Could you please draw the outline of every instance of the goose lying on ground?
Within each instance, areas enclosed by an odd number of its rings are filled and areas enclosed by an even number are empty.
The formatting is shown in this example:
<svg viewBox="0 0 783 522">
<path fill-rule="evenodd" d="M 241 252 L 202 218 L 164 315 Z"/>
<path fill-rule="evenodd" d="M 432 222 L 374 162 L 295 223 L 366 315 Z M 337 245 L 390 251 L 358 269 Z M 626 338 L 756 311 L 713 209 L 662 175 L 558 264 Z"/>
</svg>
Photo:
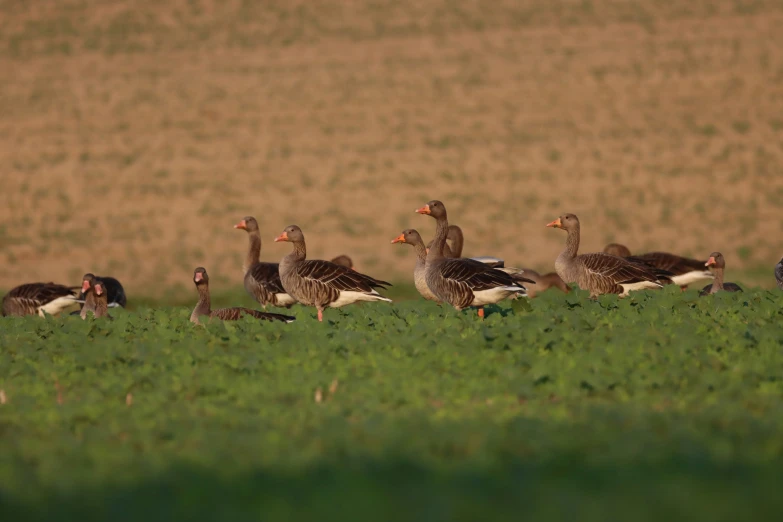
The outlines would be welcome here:
<svg viewBox="0 0 783 522">
<path fill-rule="evenodd" d="M 555 261 L 556 272 L 565 283 L 575 283 L 581 288 L 589 291 L 592 299 L 602 294 L 613 293 L 625 296 L 631 291 L 647 288 L 660 288 L 663 284 L 664 272 L 640 263 L 633 262 L 621 257 L 603 253 L 578 254 L 580 239 L 580 224 L 576 215 L 568 213 L 546 225 L 566 230 L 568 234 L 565 248 Z"/>
<path fill-rule="evenodd" d="M 84 297 L 84 303 L 80 312 L 81 319 L 86 319 L 88 313 L 92 313 L 96 318 L 107 316 L 109 307 L 108 298 L 108 293 L 105 282 L 99 279 L 91 273 L 88 273 L 83 276 L 83 282 L 80 295 Z"/>
<path fill-rule="evenodd" d="M 199 316 L 206 316 L 219 319 L 226 321 L 233 320 L 238 320 L 244 316 L 248 315 L 260 319 L 271 321 L 279 321 L 289 323 L 295 321 L 295 317 L 279 314 L 267 312 L 263 312 L 243 307 L 234 307 L 212 310 L 209 289 L 209 277 L 205 268 L 199 267 L 194 270 L 193 280 L 199 295 L 199 300 L 191 315 L 190 322 L 200 325 Z"/>
<path fill-rule="evenodd" d="M 535 281 L 535 285 L 529 288 L 527 293 L 529 297 L 534 298 L 539 294 L 550 288 L 557 288 L 565 293 L 570 293 L 570 287 L 554 272 L 550 272 L 542 275 L 535 271 L 524 267 L 523 271 L 524 275 L 534 281 Z"/>
<path fill-rule="evenodd" d="M 712 283 L 703 288 L 699 295 L 704 296 L 722 291 L 735 292 L 741 292 L 743 289 L 736 284 L 729 282 L 724 282 L 724 277 L 725 261 L 723 255 L 719 252 L 713 252 L 710 256 L 705 265 L 712 268 L 714 273 L 714 279 Z"/>
<path fill-rule="evenodd" d="M 279 273 L 279 263 L 260 262 L 260 254 L 262 243 L 258 224 L 256 219 L 250 215 L 240 221 L 234 228 L 247 231 L 249 246 L 245 261 L 243 262 L 244 286 L 247 292 L 265 309 L 267 305 L 289 308 L 297 301 L 284 291 Z"/>
<path fill-rule="evenodd" d="M 484 315 L 483 305 L 496 303 L 511 296 L 526 296 L 526 289 L 522 282 L 535 283 L 531 280 L 518 275 L 513 276 L 505 272 L 469 258 L 446 258 L 443 253 L 447 237 L 448 225 L 447 212 L 443 203 L 437 200 L 432 200 L 425 206 L 416 210 L 417 213 L 432 216 L 436 221 L 436 232 L 432 245 L 427 254 L 425 266 L 425 279 L 427 285 L 437 299 L 450 304 L 458 311 L 470 306 L 479 307 L 478 314 L 482 319 Z"/>
<path fill-rule="evenodd" d="M 612 243 L 603 248 L 605 253 L 621 256 L 638 263 L 644 263 L 658 269 L 667 271 L 673 274 L 670 278 L 673 283 L 680 286 L 682 290 L 686 290 L 688 285 L 703 280 L 713 279 L 713 275 L 709 270 L 705 270 L 705 261 L 688 258 L 666 252 L 650 252 L 638 255 L 631 255 L 630 250 L 623 245 Z"/>
<path fill-rule="evenodd" d="M 42 318 L 46 314 L 55 315 L 72 306 L 76 305 L 79 301 L 74 288 L 69 287 L 51 282 L 47 283 L 38 282 L 20 285 L 9 291 L 2 300 L 2 316 L 22 316 L 39 314 Z"/>
<path fill-rule="evenodd" d="M 293 251 L 283 258 L 280 264 L 280 274 L 282 283 L 287 293 L 304 305 L 313 306 L 317 309 L 319 321 L 323 321 L 323 311 L 326 307 L 337 308 L 360 301 L 382 301 L 391 302 L 391 300 L 380 295 L 374 288 L 383 288 L 392 284 L 371 277 L 345 267 L 323 260 L 307 260 L 305 239 L 302 230 L 296 225 L 290 225 L 275 240 L 275 242 L 285 241 L 293 244 Z"/>
</svg>

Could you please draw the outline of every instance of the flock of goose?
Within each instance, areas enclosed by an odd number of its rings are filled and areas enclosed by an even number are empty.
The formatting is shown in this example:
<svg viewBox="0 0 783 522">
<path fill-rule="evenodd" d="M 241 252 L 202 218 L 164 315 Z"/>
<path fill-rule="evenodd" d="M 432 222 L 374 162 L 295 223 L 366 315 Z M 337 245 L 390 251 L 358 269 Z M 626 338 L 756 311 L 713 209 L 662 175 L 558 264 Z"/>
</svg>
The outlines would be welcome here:
<svg viewBox="0 0 783 522">
<path fill-rule="evenodd" d="M 556 288 L 567 293 L 571 282 L 590 293 L 591 299 L 603 294 L 618 294 L 622 297 L 633 291 L 675 284 L 684 289 L 697 281 L 712 280 L 699 292 L 702 296 L 722 291 L 743 291 L 738 285 L 724 281 L 725 260 L 720 252 L 712 252 L 707 260 L 696 260 L 665 252 L 654 252 L 634 256 L 624 245 L 612 243 L 599 253 L 579 254 L 580 223 L 576 214 L 565 214 L 545 226 L 567 231 L 566 247 L 555 261 L 555 272 L 541 274 L 526 268 L 506 267 L 503 260 L 493 257 L 461 257 L 465 237 L 458 226 L 449 224 L 445 206 L 441 201 L 432 200 L 415 212 L 434 218 L 436 226 L 433 240 L 426 245 L 417 229 L 406 229 L 390 243 L 411 244 L 416 256 L 413 278 L 416 289 L 425 299 L 453 306 L 457 311 L 470 307 L 477 307 L 479 317 L 484 317 L 484 306 L 509 298 L 532 297 L 549 288 Z M 325 308 L 336 308 L 362 301 L 392 301 L 377 292 L 392 284 L 355 271 L 350 257 L 340 256 L 329 261 L 307 259 L 304 232 L 296 225 L 287 226 L 274 242 L 291 242 L 293 250 L 278 263 L 260 262 L 261 238 L 257 220 L 247 216 L 234 227 L 247 232 L 249 247 L 243 266 L 245 290 L 266 310 L 267 306 L 288 308 L 297 303 L 315 308 L 320 322 Z M 51 282 L 23 284 L 11 290 L 2 300 L 2 316 L 59 314 L 71 306 L 80 305 L 80 310 L 72 312 L 86 318 L 89 313 L 99 318 L 108 315 L 108 308 L 126 306 L 126 296 L 122 286 L 116 278 L 86 273 L 80 286 L 67 286 Z M 192 277 L 200 298 L 190 317 L 191 322 L 198 324 L 201 317 L 235 320 L 247 315 L 263 320 L 293 322 L 293 316 L 241 307 L 211 309 L 209 277 L 205 268 L 197 267 Z M 774 270 L 778 286 L 783 290 L 783 258 Z"/>
</svg>

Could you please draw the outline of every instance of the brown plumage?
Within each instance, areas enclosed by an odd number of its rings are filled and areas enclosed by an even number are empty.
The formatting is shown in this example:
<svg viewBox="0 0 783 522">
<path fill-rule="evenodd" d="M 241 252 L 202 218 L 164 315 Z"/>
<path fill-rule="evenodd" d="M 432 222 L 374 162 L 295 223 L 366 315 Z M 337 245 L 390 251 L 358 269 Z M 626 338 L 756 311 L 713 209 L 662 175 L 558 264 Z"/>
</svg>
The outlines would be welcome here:
<svg viewBox="0 0 783 522">
<path fill-rule="evenodd" d="M 591 298 L 610 293 L 626 295 L 631 291 L 646 288 L 660 288 L 663 284 L 661 279 L 665 277 L 665 272 L 656 270 L 649 266 L 631 261 L 621 257 L 603 253 L 596 253 L 577 255 L 580 239 L 580 222 L 575 214 L 566 214 L 546 226 L 564 229 L 568 234 L 565 248 L 555 261 L 556 272 L 565 283 L 576 283 L 581 288 L 589 291 Z"/>
<path fill-rule="evenodd" d="M 50 282 L 46 283 L 39 282 L 20 285 L 14 288 L 5 295 L 2 301 L 2 316 L 11 316 L 39 315 L 43 318 L 45 314 L 56 315 L 69 307 L 78 303 L 78 299 L 74 288 Z"/>
<path fill-rule="evenodd" d="M 783 258 L 776 264 L 774 273 L 778 287 L 783 290 Z"/>
<path fill-rule="evenodd" d="M 84 304 L 81 310 L 80 315 L 82 319 L 86 319 L 88 313 L 92 313 L 97 318 L 103 317 L 108 315 L 108 292 L 105 282 L 99 279 L 91 273 L 88 273 L 83 276 L 83 282 L 80 296 L 84 296 Z"/>
<path fill-rule="evenodd" d="M 289 308 L 297 301 L 285 292 L 279 276 L 279 263 L 260 262 L 260 254 L 262 243 L 258 224 L 256 219 L 250 215 L 240 221 L 234 228 L 247 231 L 249 246 L 246 257 L 243 263 L 244 285 L 247 292 L 265 309 L 267 305 Z"/>
<path fill-rule="evenodd" d="M 339 255 L 331 260 L 332 263 L 351 269 L 355 268 L 354 267 L 352 260 L 349 256 L 345 255 Z"/>
<path fill-rule="evenodd" d="M 437 302 L 440 300 L 432 293 L 426 283 L 425 266 L 426 264 L 427 250 L 421 237 L 417 230 L 413 229 L 407 229 L 402 231 L 401 235 L 390 242 L 393 243 L 403 243 L 412 245 L 416 255 L 416 263 L 414 269 L 414 283 L 417 290 L 425 299 Z"/>
<path fill-rule="evenodd" d="M 524 275 L 534 281 L 535 281 L 535 285 L 530 287 L 527 292 L 529 297 L 533 298 L 550 288 L 556 288 L 565 293 L 570 293 L 570 287 L 555 272 L 551 272 L 544 274 L 540 274 L 532 269 L 524 268 Z"/>
<path fill-rule="evenodd" d="M 305 239 L 301 229 L 295 225 L 290 225 L 275 240 L 275 242 L 285 241 L 293 243 L 293 251 L 283 258 L 280 264 L 280 275 L 283 286 L 287 292 L 302 304 L 315 307 L 318 312 L 318 320 L 323 321 L 323 310 L 327 307 L 335 308 L 361 301 L 382 301 L 391 302 L 391 300 L 380 295 L 374 288 L 383 288 L 391 284 L 325 260 L 307 260 Z"/>
<path fill-rule="evenodd" d="M 650 252 L 638 255 L 632 255 L 629 249 L 623 245 L 613 243 L 604 247 L 604 252 L 624 257 L 631 261 L 648 265 L 656 269 L 671 273 L 671 282 L 680 286 L 682 290 L 687 289 L 688 285 L 701 280 L 712 279 L 713 275 L 705 267 L 705 261 L 685 257 L 665 252 Z"/>
<path fill-rule="evenodd" d="M 449 303 L 458 311 L 470 306 L 479 307 L 479 316 L 483 318 L 483 305 L 494 304 L 508 297 L 526 295 L 526 288 L 520 283 L 525 282 L 534 283 L 533 281 L 518 275 L 513 276 L 505 272 L 469 258 L 446 258 L 443 253 L 449 226 L 445 206 L 439 200 L 433 200 L 415 212 L 428 215 L 436 219 L 436 231 L 432 246 L 428 251 L 425 266 L 425 279 L 428 287 L 439 300 Z"/>
<path fill-rule="evenodd" d="M 206 316 L 223 320 L 237 320 L 247 315 L 251 316 L 255 318 L 270 321 L 279 321 L 289 323 L 295 321 L 295 317 L 279 314 L 267 312 L 263 312 L 243 307 L 235 307 L 212 310 L 209 289 L 209 277 L 204 267 L 197 267 L 194 272 L 193 280 L 199 295 L 199 300 L 190 317 L 190 321 L 198 325 L 200 316 Z"/>
<path fill-rule="evenodd" d="M 712 252 L 704 266 L 711 267 L 714 273 L 714 278 L 713 282 L 702 289 L 699 295 L 704 296 L 722 291 L 733 292 L 740 292 L 744 290 L 738 285 L 731 282 L 724 282 L 724 278 L 725 260 L 723 256 L 720 252 Z"/>
</svg>

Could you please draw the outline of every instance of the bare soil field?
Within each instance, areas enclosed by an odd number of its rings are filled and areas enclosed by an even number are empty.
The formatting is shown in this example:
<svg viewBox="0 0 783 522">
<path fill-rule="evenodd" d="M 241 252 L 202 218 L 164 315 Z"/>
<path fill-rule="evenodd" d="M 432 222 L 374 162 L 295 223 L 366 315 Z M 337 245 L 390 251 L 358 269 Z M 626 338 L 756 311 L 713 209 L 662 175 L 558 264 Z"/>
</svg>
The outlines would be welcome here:
<svg viewBox="0 0 783 522">
<path fill-rule="evenodd" d="M 75 284 L 85 271 L 118 276 L 132 293 L 155 295 L 191 288 L 192 268 L 203 264 L 218 285 L 241 285 L 241 262 L 247 245 L 245 234 L 231 227 L 245 215 L 257 216 L 265 241 L 261 258 L 278 261 L 291 248 L 271 241 L 289 223 L 302 226 L 312 258 L 351 254 L 359 270 L 389 280 L 408 279 L 414 263 L 411 249 L 389 243 L 403 228 L 414 227 L 429 241 L 435 222 L 412 211 L 433 197 L 445 201 L 451 221 L 466 229 L 466 255 L 499 255 L 515 265 L 550 271 L 566 235 L 543 226 L 563 212 L 577 213 L 582 221 L 583 251 L 600 250 L 607 241 L 625 242 L 634 252 L 657 249 L 706 258 L 713 249 L 725 253 L 728 272 L 769 267 L 759 285 L 773 286 L 772 268 L 783 252 L 783 2 L 769 0 L 636 2 L 624 0 L 381 1 L 30 1 L 16 0 L 0 3 L 0 167 L 3 179 L 0 212 L 0 288 L 42 279 Z"/>
</svg>

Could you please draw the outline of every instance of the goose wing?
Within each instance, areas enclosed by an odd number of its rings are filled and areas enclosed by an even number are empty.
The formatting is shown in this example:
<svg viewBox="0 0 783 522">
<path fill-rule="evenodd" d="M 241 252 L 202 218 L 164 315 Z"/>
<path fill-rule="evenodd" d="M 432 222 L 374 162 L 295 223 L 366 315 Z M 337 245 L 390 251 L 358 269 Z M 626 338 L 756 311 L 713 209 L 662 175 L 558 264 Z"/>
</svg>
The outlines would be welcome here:
<svg viewBox="0 0 783 522">
<path fill-rule="evenodd" d="M 596 277 L 606 278 L 617 284 L 629 284 L 642 282 L 646 281 L 658 283 L 661 276 L 659 276 L 653 268 L 648 265 L 627 260 L 627 259 L 612 255 L 600 253 L 594 253 L 590 254 L 584 254 L 577 257 L 580 263 L 589 274 Z"/>
<path fill-rule="evenodd" d="M 681 275 L 689 272 L 698 271 L 704 271 L 706 260 L 701 261 L 694 259 L 680 256 L 665 252 L 650 252 L 644 254 L 626 257 L 628 260 L 639 263 L 644 263 L 656 268 L 668 271 L 675 275 Z"/>
<path fill-rule="evenodd" d="M 223 320 L 238 320 L 245 315 L 249 315 L 256 318 L 271 321 L 280 321 L 289 323 L 295 321 L 295 317 L 276 313 L 264 312 L 243 307 L 232 307 L 230 308 L 224 308 L 212 311 L 211 316 Z"/>
<path fill-rule="evenodd" d="M 296 275 L 308 282 L 324 286 L 339 291 L 347 291 L 372 293 L 374 288 L 384 288 L 391 285 L 391 283 L 376 279 L 346 267 L 323 260 L 305 260 L 296 266 Z"/>
<path fill-rule="evenodd" d="M 272 294 L 285 293 L 280 277 L 278 263 L 256 263 L 251 266 L 248 272 L 250 276 L 249 284 L 260 288 Z"/>
</svg>

